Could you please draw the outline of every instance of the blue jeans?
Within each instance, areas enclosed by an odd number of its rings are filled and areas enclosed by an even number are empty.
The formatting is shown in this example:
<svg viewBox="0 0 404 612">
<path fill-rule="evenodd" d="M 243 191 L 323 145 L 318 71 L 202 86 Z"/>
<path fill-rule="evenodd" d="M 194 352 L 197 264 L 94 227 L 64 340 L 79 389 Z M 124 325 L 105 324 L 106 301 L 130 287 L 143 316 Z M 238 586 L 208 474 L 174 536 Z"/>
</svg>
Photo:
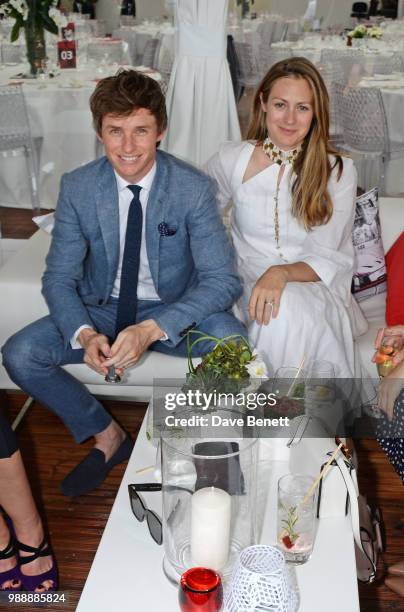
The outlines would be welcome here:
<svg viewBox="0 0 404 612">
<path fill-rule="evenodd" d="M 50 316 L 46 316 L 22 329 L 10 338 L 2 348 L 3 364 L 14 383 L 31 396 L 58 415 L 72 433 L 76 441 L 80 442 L 104 430 L 113 420 L 97 399 L 91 395 L 85 386 L 60 366 L 68 364 L 83 363 L 84 350 L 66 347 L 63 338 Z M 198 326 L 199 330 L 218 337 L 234 334 L 246 335 L 246 331 L 241 322 L 228 312 L 219 312 L 210 316 Z M 109 337 L 114 338 L 117 306 L 117 300 L 112 298 L 106 305 L 87 307 L 95 329 Z M 166 306 L 160 302 L 152 301 L 138 301 L 137 323 L 150 318 Z M 171 348 L 161 341 L 153 343 L 149 349 L 177 356 L 187 356 L 185 337 L 181 344 Z M 204 354 L 211 349 L 212 344 L 200 342 L 193 356 Z"/>
</svg>

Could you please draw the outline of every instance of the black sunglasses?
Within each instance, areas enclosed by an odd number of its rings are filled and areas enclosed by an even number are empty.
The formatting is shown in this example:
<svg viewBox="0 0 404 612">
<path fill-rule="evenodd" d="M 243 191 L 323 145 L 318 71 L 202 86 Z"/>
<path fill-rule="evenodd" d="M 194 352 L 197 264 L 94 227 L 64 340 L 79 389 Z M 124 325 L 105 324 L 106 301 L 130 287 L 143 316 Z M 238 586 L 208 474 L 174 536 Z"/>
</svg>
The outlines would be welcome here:
<svg viewBox="0 0 404 612">
<path fill-rule="evenodd" d="M 161 484 L 155 483 L 145 483 L 143 484 L 128 484 L 128 489 L 132 512 L 139 522 L 143 522 L 145 518 L 146 518 L 150 534 L 154 540 L 158 545 L 162 545 L 162 522 L 158 515 L 152 510 L 148 509 L 136 491 L 161 491 Z"/>
<path fill-rule="evenodd" d="M 128 489 L 132 511 L 136 518 L 141 522 L 146 518 L 150 534 L 158 545 L 162 545 L 162 522 L 159 516 L 153 511 L 147 508 L 137 492 L 142 491 L 147 492 L 162 491 L 162 483 L 140 483 L 138 484 L 128 484 Z M 165 490 L 180 490 L 192 494 L 194 491 L 190 489 L 179 486 L 164 485 Z M 167 519 L 167 523 L 173 520 L 174 516 L 180 505 L 180 500 L 177 500 L 177 503 Z"/>
</svg>

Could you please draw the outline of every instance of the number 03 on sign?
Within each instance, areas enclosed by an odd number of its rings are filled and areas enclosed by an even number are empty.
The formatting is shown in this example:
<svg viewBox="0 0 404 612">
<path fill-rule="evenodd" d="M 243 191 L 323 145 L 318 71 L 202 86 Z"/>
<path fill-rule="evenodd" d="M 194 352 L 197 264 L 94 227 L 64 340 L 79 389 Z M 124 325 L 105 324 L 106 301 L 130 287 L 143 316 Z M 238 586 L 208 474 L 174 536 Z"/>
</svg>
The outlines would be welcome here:
<svg viewBox="0 0 404 612">
<path fill-rule="evenodd" d="M 58 42 L 58 59 L 59 65 L 61 69 L 68 68 L 76 68 L 76 42 L 74 41 L 63 40 Z"/>
</svg>

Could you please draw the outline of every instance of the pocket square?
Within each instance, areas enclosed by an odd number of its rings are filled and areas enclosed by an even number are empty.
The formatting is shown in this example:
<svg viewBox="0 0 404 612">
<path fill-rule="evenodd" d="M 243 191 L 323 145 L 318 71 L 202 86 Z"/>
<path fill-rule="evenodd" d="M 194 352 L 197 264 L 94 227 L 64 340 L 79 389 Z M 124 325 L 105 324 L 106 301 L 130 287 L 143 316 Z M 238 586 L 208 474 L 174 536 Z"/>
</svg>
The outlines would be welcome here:
<svg viewBox="0 0 404 612">
<path fill-rule="evenodd" d="M 172 236 L 176 234 L 177 230 L 176 228 L 170 228 L 167 223 L 163 222 L 160 222 L 158 226 L 158 230 L 161 236 Z"/>
</svg>

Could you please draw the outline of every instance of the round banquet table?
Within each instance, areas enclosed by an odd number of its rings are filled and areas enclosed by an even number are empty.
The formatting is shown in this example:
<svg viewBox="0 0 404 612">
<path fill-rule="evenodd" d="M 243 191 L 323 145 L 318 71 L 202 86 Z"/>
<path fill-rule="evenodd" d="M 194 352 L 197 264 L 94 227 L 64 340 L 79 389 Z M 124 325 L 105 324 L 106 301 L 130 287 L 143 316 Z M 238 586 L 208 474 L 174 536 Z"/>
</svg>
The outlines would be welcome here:
<svg viewBox="0 0 404 612">
<path fill-rule="evenodd" d="M 0 85 L 21 83 L 25 97 L 34 144 L 39 154 L 39 191 L 41 207 L 52 209 L 56 207 L 61 175 L 96 158 L 96 138 L 92 125 L 92 119 L 89 107 L 89 98 L 98 80 L 116 72 L 118 66 L 85 67 L 80 69 L 62 70 L 55 78 L 37 79 L 22 79 L 17 76 L 25 67 L 24 65 L 0 66 Z M 0 172 L 0 205 L 7 206 L 30 208 L 31 203 L 24 155 L 12 155 L 8 152 L 1 157 Z M 137 67 L 157 80 L 161 80 L 161 76 L 158 72 Z"/>
</svg>

